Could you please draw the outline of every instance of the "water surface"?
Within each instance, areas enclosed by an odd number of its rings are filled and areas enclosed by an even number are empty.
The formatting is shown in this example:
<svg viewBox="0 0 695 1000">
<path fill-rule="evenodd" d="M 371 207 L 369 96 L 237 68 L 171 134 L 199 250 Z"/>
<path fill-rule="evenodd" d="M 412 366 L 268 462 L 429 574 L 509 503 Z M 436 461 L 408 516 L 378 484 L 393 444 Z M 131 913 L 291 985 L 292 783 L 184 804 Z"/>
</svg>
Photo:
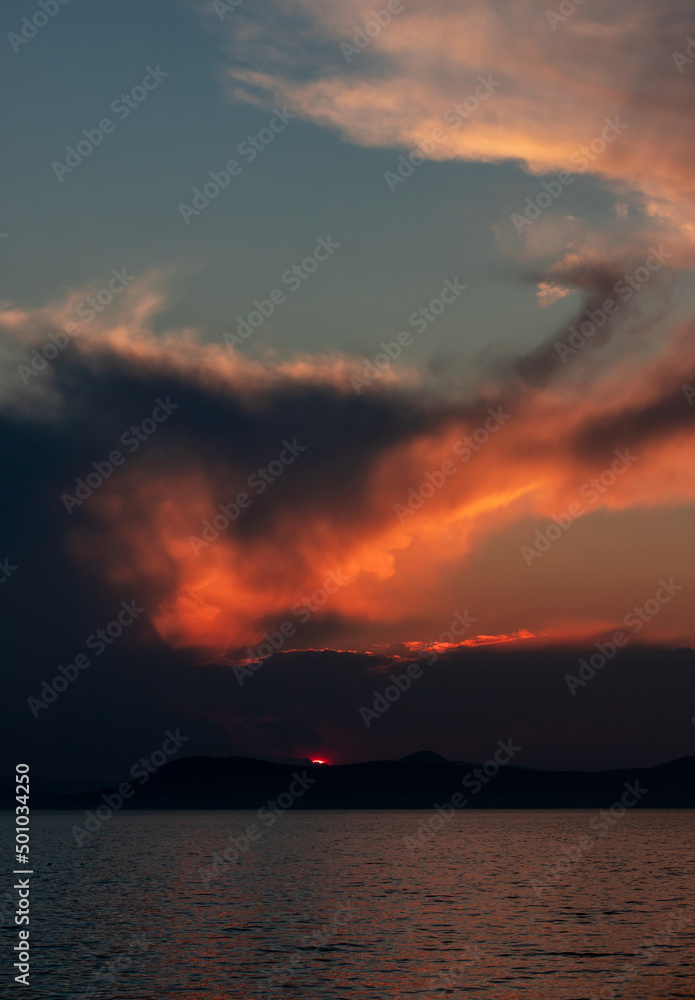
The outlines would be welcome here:
<svg viewBox="0 0 695 1000">
<path fill-rule="evenodd" d="M 695 997 L 695 870 L 692 843 L 695 815 L 685 811 L 630 812 L 603 828 L 592 811 L 485 811 L 456 813 L 414 851 L 405 845 L 434 814 L 421 811 L 365 812 L 288 812 L 233 859 L 245 827 L 259 822 L 254 812 L 119 812 L 78 847 L 70 827 L 84 823 L 84 813 L 33 813 L 32 820 L 33 863 L 31 944 L 33 993 L 57 1000 L 87 998 L 323 998 L 470 997 L 492 1000 L 544 1000 L 622 997 L 658 999 Z M 6 956 L 17 936 L 5 902 L 3 929 Z"/>
</svg>

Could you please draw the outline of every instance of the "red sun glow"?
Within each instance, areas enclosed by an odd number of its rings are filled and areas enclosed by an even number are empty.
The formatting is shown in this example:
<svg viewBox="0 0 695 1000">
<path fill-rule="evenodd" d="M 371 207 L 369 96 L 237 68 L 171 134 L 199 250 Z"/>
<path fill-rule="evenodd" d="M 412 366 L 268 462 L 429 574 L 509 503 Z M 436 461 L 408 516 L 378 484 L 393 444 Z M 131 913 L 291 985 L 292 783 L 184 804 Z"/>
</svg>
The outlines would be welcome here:
<svg viewBox="0 0 695 1000">
<path fill-rule="evenodd" d="M 325 760 L 321 759 L 311 759 L 311 764 L 327 765 L 329 762 Z"/>
</svg>

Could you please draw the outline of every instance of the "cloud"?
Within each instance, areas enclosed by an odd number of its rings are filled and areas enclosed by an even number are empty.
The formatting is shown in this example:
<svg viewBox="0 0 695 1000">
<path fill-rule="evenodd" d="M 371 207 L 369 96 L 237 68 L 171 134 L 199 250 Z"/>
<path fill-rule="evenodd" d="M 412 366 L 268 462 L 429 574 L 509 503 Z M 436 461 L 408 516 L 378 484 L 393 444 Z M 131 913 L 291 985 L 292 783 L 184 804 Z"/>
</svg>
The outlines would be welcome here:
<svg viewBox="0 0 695 1000">
<path fill-rule="evenodd" d="M 179 703 L 214 730 L 227 729 L 249 754 L 282 753 L 327 758 L 333 762 L 394 759 L 421 748 L 433 750 L 452 760 L 484 760 L 500 738 L 511 738 L 523 748 L 523 766 L 588 769 L 654 763 L 692 752 L 690 713 L 682 707 L 693 703 L 694 682 L 685 657 L 661 646 L 629 645 L 573 698 L 563 676 L 576 673 L 580 659 L 596 651 L 589 646 L 561 644 L 542 647 L 521 642 L 457 648 L 443 653 L 368 730 L 359 714 L 360 706 L 372 707 L 376 694 L 389 684 L 388 675 L 404 673 L 403 663 L 391 662 L 378 675 L 372 671 L 372 658 L 361 653 L 334 651 L 296 651 L 278 654 L 263 667 L 264 675 L 240 689 L 230 671 L 210 676 L 214 668 L 199 666 L 195 685 L 179 669 L 172 672 L 170 684 Z M 663 698 L 665 687 L 674 697 Z"/>
<path fill-rule="evenodd" d="M 137 595 L 160 637 L 172 647 L 194 647 L 204 660 L 256 645 L 287 621 L 294 629 L 283 649 L 321 643 L 366 648 L 374 641 L 399 642 L 422 623 L 434 638 L 443 629 L 442 606 L 452 613 L 451 577 L 484 540 L 532 518 L 553 518 L 583 496 L 584 513 L 670 507 L 695 500 L 690 464 L 695 430 L 682 383 L 695 381 L 693 326 L 666 318 L 664 338 L 656 337 L 647 286 L 562 358 L 556 345 L 570 343 L 567 329 L 529 355 L 480 372 L 478 388 L 465 394 L 440 391 L 434 375 L 403 367 L 356 395 L 350 378 L 365 362 L 342 355 L 245 359 L 219 345 L 201 344 L 192 330 L 152 333 L 153 319 L 165 300 L 146 282 L 129 289 L 113 312 L 96 319 L 25 386 L 13 365 L 4 367 L 4 383 L 13 386 L 0 410 L 10 451 L 42 455 L 40 470 L 28 463 L 11 491 L 42 523 L 76 575 L 129 599 Z M 65 319 L 65 304 L 1 316 L 13 364 Z M 585 298 L 572 327 L 610 291 L 615 272 L 599 267 L 567 271 L 562 279 Z M 521 635 L 520 629 L 553 633 L 549 621 L 493 621 L 493 609 L 472 609 L 483 635 Z M 77 498 L 77 483 L 100 468 L 115 449 L 124 457 L 79 504 L 66 504 L 65 495 Z M 617 452 L 635 455 L 634 468 L 594 491 L 588 485 L 593 476 L 610 479 Z M 164 399 L 175 405 L 170 416 L 154 430 L 153 409 Z M 134 448 L 133 427 L 147 430 Z M 461 599 L 469 606 L 474 595 L 468 588 Z"/>
<path fill-rule="evenodd" d="M 548 306 L 572 293 L 572 290 L 556 283 L 556 282 L 541 281 L 538 285 L 537 295 L 539 306 L 544 307 Z"/>
<path fill-rule="evenodd" d="M 414 641 L 406 641 L 401 644 L 413 655 L 421 655 L 425 652 L 434 652 L 439 655 L 456 649 L 484 645 L 500 644 L 535 638 L 534 634 L 525 629 L 521 629 L 516 632 L 509 634 L 489 635 L 481 634 L 469 639 L 462 640 L 458 642 L 435 642 L 425 643 Z"/>
<path fill-rule="evenodd" d="M 690 243 L 695 233 L 694 184 L 691 150 L 695 73 L 678 72 L 672 53 L 684 49 L 691 26 L 691 6 L 684 0 L 671 0 L 657 8 L 648 0 L 620 0 L 609 7 L 581 6 L 561 22 L 550 23 L 547 5 L 539 0 L 522 0 L 511 7 L 502 0 L 472 0 L 464 5 L 442 0 L 423 5 L 407 3 L 384 27 L 370 26 L 368 44 L 348 58 L 338 46 L 353 42 L 371 16 L 358 1 L 277 0 L 253 10 L 240 10 L 224 36 L 224 47 L 233 62 L 228 74 L 234 97 L 259 104 L 286 103 L 304 118 L 339 131 L 348 141 L 365 146 L 411 150 L 423 145 L 429 159 L 489 162 L 515 161 L 527 171 L 539 175 L 561 171 L 595 174 L 617 194 L 621 213 L 632 203 L 680 231 Z M 601 141 L 607 122 L 621 123 L 616 141 Z M 490 96 L 482 100 L 481 80 L 492 81 Z M 432 143 L 435 128 L 444 134 Z"/>
</svg>

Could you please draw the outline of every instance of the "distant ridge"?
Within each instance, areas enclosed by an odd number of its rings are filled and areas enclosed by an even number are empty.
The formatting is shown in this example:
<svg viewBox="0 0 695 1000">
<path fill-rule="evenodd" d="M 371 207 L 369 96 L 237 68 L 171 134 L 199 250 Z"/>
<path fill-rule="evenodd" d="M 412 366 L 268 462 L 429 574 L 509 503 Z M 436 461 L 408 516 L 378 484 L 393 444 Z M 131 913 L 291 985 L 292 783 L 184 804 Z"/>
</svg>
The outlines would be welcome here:
<svg viewBox="0 0 695 1000">
<path fill-rule="evenodd" d="M 344 765 L 281 764 L 244 757 L 187 757 L 163 765 L 143 786 L 131 778 L 133 793 L 122 805 L 127 809 L 256 809 L 288 791 L 298 777 L 306 782 L 306 793 L 294 800 L 293 809 L 429 809 L 450 799 L 454 793 L 462 793 L 467 799 L 466 808 L 523 809 L 548 808 L 605 808 L 619 801 L 628 784 L 643 789 L 634 808 L 695 808 L 695 756 L 652 767 L 593 772 L 551 772 L 511 766 L 502 767 L 491 777 L 479 770 L 480 765 L 448 761 L 434 752 L 420 751 L 395 761 L 378 761 Z M 115 788 L 72 794 L 32 794 L 32 807 L 50 809 L 95 809 L 102 793 L 116 794 Z M 13 788 L 3 786 L 2 808 L 14 807 Z"/>
<path fill-rule="evenodd" d="M 451 762 L 437 753 L 425 750 L 412 753 L 398 759 L 397 763 L 432 764 L 450 764 Z"/>
</svg>

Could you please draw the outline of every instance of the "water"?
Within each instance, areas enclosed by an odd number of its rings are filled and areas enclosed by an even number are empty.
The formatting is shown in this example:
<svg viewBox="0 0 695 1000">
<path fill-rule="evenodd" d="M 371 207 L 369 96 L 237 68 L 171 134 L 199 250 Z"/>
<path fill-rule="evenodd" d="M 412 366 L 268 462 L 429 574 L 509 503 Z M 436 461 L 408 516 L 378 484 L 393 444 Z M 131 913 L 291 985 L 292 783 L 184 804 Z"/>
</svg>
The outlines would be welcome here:
<svg viewBox="0 0 695 1000">
<path fill-rule="evenodd" d="M 209 878 L 214 853 L 222 854 L 250 823 L 260 823 L 253 812 L 119 813 L 78 848 L 70 826 L 84 823 L 84 813 L 33 813 L 32 820 L 33 865 L 31 942 L 33 994 L 55 1000 L 89 998 L 320 998 L 469 997 L 484 1000 L 544 1000 L 622 997 L 653 1000 L 695 997 L 695 872 L 692 843 L 695 814 L 684 811 L 634 811 L 605 824 L 591 811 L 458 812 L 414 852 L 402 840 L 417 834 L 418 824 L 436 814 L 421 812 L 293 812 L 289 810 L 233 861 L 220 861 L 214 878 Z M 17 937 L 4 902 L 2 933 L 7 957 Z M 2 974 L 14 989 L 9 959 Z"/>
</svg>

